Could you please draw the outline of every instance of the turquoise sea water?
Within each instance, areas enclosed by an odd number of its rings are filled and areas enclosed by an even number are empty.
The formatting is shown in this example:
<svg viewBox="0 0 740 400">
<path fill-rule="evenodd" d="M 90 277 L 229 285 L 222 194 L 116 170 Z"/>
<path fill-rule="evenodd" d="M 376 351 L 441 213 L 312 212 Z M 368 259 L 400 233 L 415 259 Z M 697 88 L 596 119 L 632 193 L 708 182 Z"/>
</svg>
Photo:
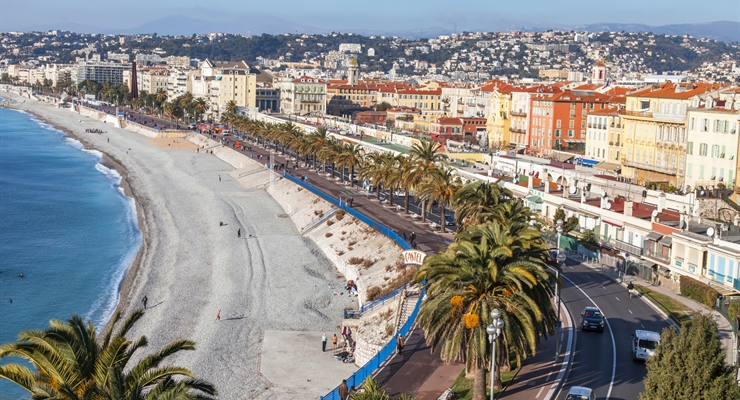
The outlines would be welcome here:
<svg viewBox="0 0 740 400">
<path fill-rule="evenodd" d="M 135 206 L 132 199 L 124 196 L 118 185 L 121 176 L 100 164 L 100 152 L 83 150 L 79 142 L 64 136 L 62 132 L 37 120 L 27 113 L 0 108 L 0 343 L 13 341 L 21 330 L 46 328 L 50 319 L 66 319 L 73 313 L 90 318 L 99 329 L 108 321 L 118 302 L 118 290 L 127 269 L 135 257 L 141 243 L 141 234 L 137 226 Z M 26 391 L 0 378 L 0 398 L 19 399 L 29 397 Z M 21 361 L 9 358 L 0 360 L 0 364 Z"/>
</svg>

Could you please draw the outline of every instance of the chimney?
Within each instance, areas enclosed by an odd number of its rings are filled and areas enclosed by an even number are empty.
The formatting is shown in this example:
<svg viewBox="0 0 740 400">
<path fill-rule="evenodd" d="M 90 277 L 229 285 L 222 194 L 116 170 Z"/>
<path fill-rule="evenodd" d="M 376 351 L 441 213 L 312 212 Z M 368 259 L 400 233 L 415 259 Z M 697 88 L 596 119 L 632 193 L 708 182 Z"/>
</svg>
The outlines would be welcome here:
<svg viewBox="0 0 740 400">
<path fill-rule="evenodd" d="M 533 181 L 534 177 L 532 176 L 528 176 L 528 183 L 527 185 L 529 190 L 533 189 Z"/>
<path fill-rule="evenodd" d="M 550 192 L 550 183 L 548 179 L 546 177 L 544 180 L 544 192 L 547 194 L 551 193 Z"/>
<path fill-rule="evenodd" d="M 586 192 L 583 187 L 582 189 L 581 187 L 581 197 L 580 201 L 581 203 L 585 203 L 586 199 Z"/>
<path fill-rule="evenodd" d="M 659 213 L 663 211 L 666 205 L 666 195 L 665 193 L 661 193 L 658 197 L 658 198 L 657 210 Z"/>
<path fill-rule="evenodd" d="M 608 204 L 608 197 L 605 192 L 605 194 L 600 197 L 600 207 L 601 209 L 605 209 L 607 204 Z"/>
<path fill-rule="evenodd" d="M 625 201 L 624 204 L 624 216 L 629 216 L 630 218 L 633 214 L 633 208 L 634 202 L 632 201 Z"/>
</svg>

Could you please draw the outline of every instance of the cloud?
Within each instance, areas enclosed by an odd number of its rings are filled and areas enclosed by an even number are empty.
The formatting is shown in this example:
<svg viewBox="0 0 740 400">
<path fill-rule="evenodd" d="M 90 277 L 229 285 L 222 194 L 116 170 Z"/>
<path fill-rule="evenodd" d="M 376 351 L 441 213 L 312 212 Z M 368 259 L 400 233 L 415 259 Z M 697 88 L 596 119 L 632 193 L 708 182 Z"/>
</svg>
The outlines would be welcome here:
<svg viewBox="0 0 740 400">
<path fill-rule="evenodd" d="M 434 17 L 435 20 L 444 24 L 450 25 L 466 21 L 466 16 L 462 13 L 450 11 L 440 11 L 435 14 Z"/>
</svg>

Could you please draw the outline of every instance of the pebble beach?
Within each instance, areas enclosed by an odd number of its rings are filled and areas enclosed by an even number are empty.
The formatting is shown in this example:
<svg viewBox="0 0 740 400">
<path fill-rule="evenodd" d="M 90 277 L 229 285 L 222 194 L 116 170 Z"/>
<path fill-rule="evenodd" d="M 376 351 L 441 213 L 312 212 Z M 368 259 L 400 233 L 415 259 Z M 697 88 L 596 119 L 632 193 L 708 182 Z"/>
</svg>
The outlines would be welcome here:
<svg viewBox="0 0 740 400">
<path fill-rule="evenodd" d="M 265 332 L 335 332 L 342 322 L 342 311 L 354 302 L 347 296 L 334 296 L 333 291 L 344 286 L 344 279 L 315 243 L 302 235 L 280 205 L 265 190 L 233 177 L 234 167 L 211 154 L 196 151 L 198 146 L 184 138 L 151 138 L 83 116 L 73 111 L 6 92 L 0 92 L 12 108 L 24 110 L 73 136 L 87 147 L 103 152 L 103 163 L 121 174 L 123 191 L 135 200 L 139 225 L 142 232 L 142 247 L 121 283 L 117 310 L 125 314 L 143 306 L 142 298 L 148 298 L 146 313 L 132 332 L 131 337 L 146 335 L 149 341 L 147 352 L 153 352 L 176 339 L 188 339 L 196 341 L 196 350 L 173 357 L 171 363 L 192 369 L 196 376 L 214 383 L 222 399 L 283 398 L 313 398 L 315 394 L 280 388 L 280 382 L 271 382 L 259 372 Z M 270 357 L 285 357 L 285 369 L 291 369 L 290 352 Z M 331 387 L 314 387 L 317 394 Z M 84 133 L 89 129 L 96 129 L 106 133 Z M 281 395 L 269 396 L 270 390 Z M 220 309 L 220 321 L 215 320 Z"/>
</svg>

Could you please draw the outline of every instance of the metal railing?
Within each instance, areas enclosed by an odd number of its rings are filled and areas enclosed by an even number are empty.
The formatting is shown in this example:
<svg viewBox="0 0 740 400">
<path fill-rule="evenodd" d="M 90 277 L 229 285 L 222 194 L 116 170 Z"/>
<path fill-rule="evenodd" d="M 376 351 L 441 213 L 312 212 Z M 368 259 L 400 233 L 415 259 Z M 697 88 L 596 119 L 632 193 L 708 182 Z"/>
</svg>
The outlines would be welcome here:
<svg viewBox="0 0 740 400">
<path fill-rule="evenodd" d="M 375 308 L 393 300 L 402 293 L 404 288 L 406 288 L 408 284 L 406 283 L 390 292 L 379 298 L 362 305 L 359 310 L 344 310 L 344 319 L 353 318 L 360 318 L 363 313 L 370 311 Z"/>
<path fill-rule="evenodd" d="M 631 255 L 640 256 L 643 254 L 643 250 L 641 247 L 624 242 L 620 240 L 615 240 L 614 247 L 620 250 L 628 253 Z"/>
</svg>

